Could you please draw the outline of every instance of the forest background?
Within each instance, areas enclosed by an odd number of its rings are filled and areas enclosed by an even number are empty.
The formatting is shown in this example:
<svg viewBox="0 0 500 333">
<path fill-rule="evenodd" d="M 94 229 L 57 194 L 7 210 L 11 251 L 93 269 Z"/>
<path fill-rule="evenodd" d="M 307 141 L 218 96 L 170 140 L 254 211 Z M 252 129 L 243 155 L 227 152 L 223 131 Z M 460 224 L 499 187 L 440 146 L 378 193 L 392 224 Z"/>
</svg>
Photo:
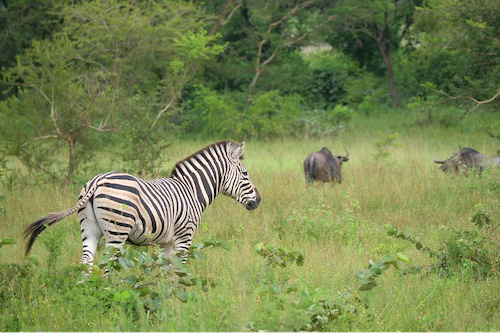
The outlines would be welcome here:
<svg viewBox="0 0 500 333">
<path fill-rule="evenodd" d="M 122 170 L 150 177 L 159 176 L 166 149 L 181 138 L 198 138 L 246 140 L 291 137 L 334 137 L 348 127 L 352 118 L 395 112 L 399 114 L 419 113 L 419 126 L 437 125 L 446 126 L 468 121 L 467 116 L 475 112 L 497 112 L 500 99 L 500 40 L 499 1 L 393 1 L 388 0 L 366 1 L 343 0 L 339 1 L 237 1 L 20 1 L 0 1 L 1 63 L 2 76 L 0 100 L 0 166 L 6 169 L 7 156 L 15 156 L 37 181 L 59 182 L 68 186 L 84 171 L 98 164 L 98 152 L 116 154 Z M 500 136 L 500 121 L 487 123 L 480 129 L 494 137 Z"/>
<path fill-rule="evenodd" d="M 444 159 L 466 145 L 488 155 L 500 155 L 500 0 L 287 0 L 126 1 L 0 0 L 0 331 L 500 331 L 500 168 L 465 177 L 443 174 L 431 158 Z M 207 209 L 195 236 L 187 264 L 158 257 L 159 248 L 124 246 L 113 261 L 100 247 L 93 276 L 82 277 L 80 223 L 75 215 L 40 235 L 29 257 L 23 257 L 23 231 L 28 224 L 51 211 L 61 211 L 73 205 L 83 185 L 99 172 L 122 171 L 150 179 L 169 176 L 174 163 L 220 138 L 247 142 L 244 162 L 263 198 L 259 209 L 249 212 L 228 198 L 221 197 Z M 342 167 L 343 183 L 306 186 L 301 164 L 306 156 L 325 145 L 339 155 L 348 148 L 351 160 Z M 111 270 L 109 279 L 100 275 L 106 266 Z"/>
</svg>

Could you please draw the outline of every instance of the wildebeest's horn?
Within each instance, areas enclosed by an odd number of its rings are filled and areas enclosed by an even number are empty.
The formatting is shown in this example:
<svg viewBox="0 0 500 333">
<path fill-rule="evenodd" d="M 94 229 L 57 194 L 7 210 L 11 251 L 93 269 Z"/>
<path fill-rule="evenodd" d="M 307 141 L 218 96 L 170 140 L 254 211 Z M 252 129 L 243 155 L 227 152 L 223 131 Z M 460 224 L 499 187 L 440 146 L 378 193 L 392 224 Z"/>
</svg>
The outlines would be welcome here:
<svg viewBox="0 0 500 333">
<path fill-rule="evenodd" d="M 344 161 L 348 161 L 349 152 L 346 148 L 345 150 L 347 154 L 348 155 L 342 156 L 338 155 L 337 157 L 343 161 L 346 162 Z"/>
<path fill-rule="evenodd" d="M 433 159 L 435 163 L 442 164 L 444 164 L 445 160 L 439 161 L 435 159 L 435 156 Z"/>
</svg>

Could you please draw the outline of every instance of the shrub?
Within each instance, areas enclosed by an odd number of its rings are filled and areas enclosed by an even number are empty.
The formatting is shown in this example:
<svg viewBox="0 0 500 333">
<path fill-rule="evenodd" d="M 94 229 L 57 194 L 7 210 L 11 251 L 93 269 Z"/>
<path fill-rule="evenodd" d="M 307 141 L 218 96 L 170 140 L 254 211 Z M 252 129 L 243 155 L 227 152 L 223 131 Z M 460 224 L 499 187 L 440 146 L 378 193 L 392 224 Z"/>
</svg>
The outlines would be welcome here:
<svg viewBox="0 0 500 333">
<path fill-rule="evenodd" d="M 307 137 L 317 138 L 322 137 L 331 137 L 336 136 L 347 129 L 350 122 L 355 115 L 352 109 L 346 106 L 340 104 L 329 110 L 317 110 L 319 109 L 304 112 L 302 117 L 299 118 L 296 127 L 296 131 Z"/>
<path fill-rule="evenodd" d="M 322 109 L 330 109 L 336 106 L 346 94 L 346 85 L 348 78 L 359 71 L 357 64 L 350 58 L 342 53 L 333 51 L 327 51 L 325 52 L 312 52 L 305 55 L 304 58 L 308 63 L 308 67 L 311 74 L 307 81 L 303 85 L 299 93 L 306 97 L 310 107 Z"/>
<path fill-rule="evenodd" d="M 185 130 L 192 133 L 197 133 L 209 137 L 221 137 L 238 135 L 242 132 L 245 126 L 243 120 L 243 116 L 239 111 L 241 108 L 233 94 L 219 93 L 204 86 L 199 85 L 194 87 L 194 92 L 192 92 L 185 104 L 185 114 L 181 117 L 181 121 L 186 123 Z"/>
<path fill-rule="evenodd" d="M 419 237 L 415 237 L 394 228 L 388 225 L 388 235 L 406 240 L 414 244 L 417 250 L 429 255 L 432 258 L 437 258 L 437 263 L 431 268 L 444 275 L 453 275 L 459 271 L 466 271 L 474 278 L 486 277 L 499 274 L 500 270 L 500 251 L 493 237 L 493 233 L 500 225 L 500 223 L 495 224 L 489 215 L 487 207 L 478 204 L 476 212 L 470 220 L 476 226 L 471 230 L 456 231 L 451 229 L 445 228 L 451 232 L 444 236 L 443 247 L 438 250 L 432 249 L 423 243 Z M 483 228 L 486 230 L 482 234 L 478 231 Z"/>
<path fill-rule="evenodd" d="M 352 107 L 356 110 L 365 114 L 370 114 L 377 111 L 382 107 L 387 107 L 391 105 L 391 100 L 387 86 L 383 80 L 370 73 L 365 72 L 358 76 L 350 79 L 346 82 L 345 88 L 346 92 L 345 97 L 340 101 Z"/>
<path fill-rule="evenodd" d="M 302 99 L 299 95 L 281 96 L 277 90 L 264 93 L 254 98 L 254 103 L 245 114 L 246 122 L 248 126 L 248 131 L 251 137 L 256 138 L 266 138 L 280 136 L 286 136 L 293 132 L 293 128 L 300 116 L 302 107 L 301 105 Z"/>
</svg>

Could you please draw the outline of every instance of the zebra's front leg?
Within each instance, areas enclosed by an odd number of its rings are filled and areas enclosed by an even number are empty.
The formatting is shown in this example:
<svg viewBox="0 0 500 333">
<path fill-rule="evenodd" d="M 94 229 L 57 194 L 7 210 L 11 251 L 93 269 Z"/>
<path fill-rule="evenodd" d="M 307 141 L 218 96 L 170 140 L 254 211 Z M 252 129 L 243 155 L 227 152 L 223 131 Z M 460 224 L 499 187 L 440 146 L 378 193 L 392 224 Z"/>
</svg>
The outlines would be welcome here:
<svg viewBox="0 0 500 333">
<path fill-rule="evenodd" d="M 189 249 L 192 243 L 192 238 L 194 231 L 194 229 L 188 228 L 188 229 L 183 231 L 185 232 L 181 234 L 180 237 L 174 238 L 173 245 L 173 250 L 175 254 L 179 256 L 182 260 L 183 265 L 187 262 L 188 254 Z"/>
<path fill-rule="evenodd" d="M 163 251 L 163 258 L 171 258 L 174 253 L 174 247 L 172 242 L 167 243 L 161 244 L 161 247 Z"/>
</svg>

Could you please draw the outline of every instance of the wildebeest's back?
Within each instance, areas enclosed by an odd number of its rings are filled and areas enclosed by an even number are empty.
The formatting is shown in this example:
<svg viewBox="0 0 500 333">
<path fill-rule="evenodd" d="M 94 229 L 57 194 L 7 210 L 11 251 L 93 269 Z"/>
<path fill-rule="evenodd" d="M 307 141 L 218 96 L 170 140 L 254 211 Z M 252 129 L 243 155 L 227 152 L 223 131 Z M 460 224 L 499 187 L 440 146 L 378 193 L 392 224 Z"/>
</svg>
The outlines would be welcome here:
<svg viewBox="0 0 500 333">
<path fill-rule="evenodd" d="M 441 164 L 443 165 L 439 168 L 444 171 L 452 171 L 457 173 L 463 171 L 466 173 L 470 169 L 474 169 L 480 172 L 486 168 L 492 166 L 500 166 L 500 157 L 493 157 L 482 154 L 475 150 L 471 148 L 464 148 L 453 154 L 450 158 L 440 161 L 434 160 L 435 163 Z"/>
<path fill-rule="evenodd" d="M 321 151 L 314 152 L 308 155 L 304 161 L 304 172 L 307 180 L 310 181 L 316 180 L 317 181 L 330 182 L 334 180 L 341 183 L 340 167 L 341 169 L 340 161 L 334 157 L 331 153 L 327 148 L 323 147 Z"/>
</svg>

